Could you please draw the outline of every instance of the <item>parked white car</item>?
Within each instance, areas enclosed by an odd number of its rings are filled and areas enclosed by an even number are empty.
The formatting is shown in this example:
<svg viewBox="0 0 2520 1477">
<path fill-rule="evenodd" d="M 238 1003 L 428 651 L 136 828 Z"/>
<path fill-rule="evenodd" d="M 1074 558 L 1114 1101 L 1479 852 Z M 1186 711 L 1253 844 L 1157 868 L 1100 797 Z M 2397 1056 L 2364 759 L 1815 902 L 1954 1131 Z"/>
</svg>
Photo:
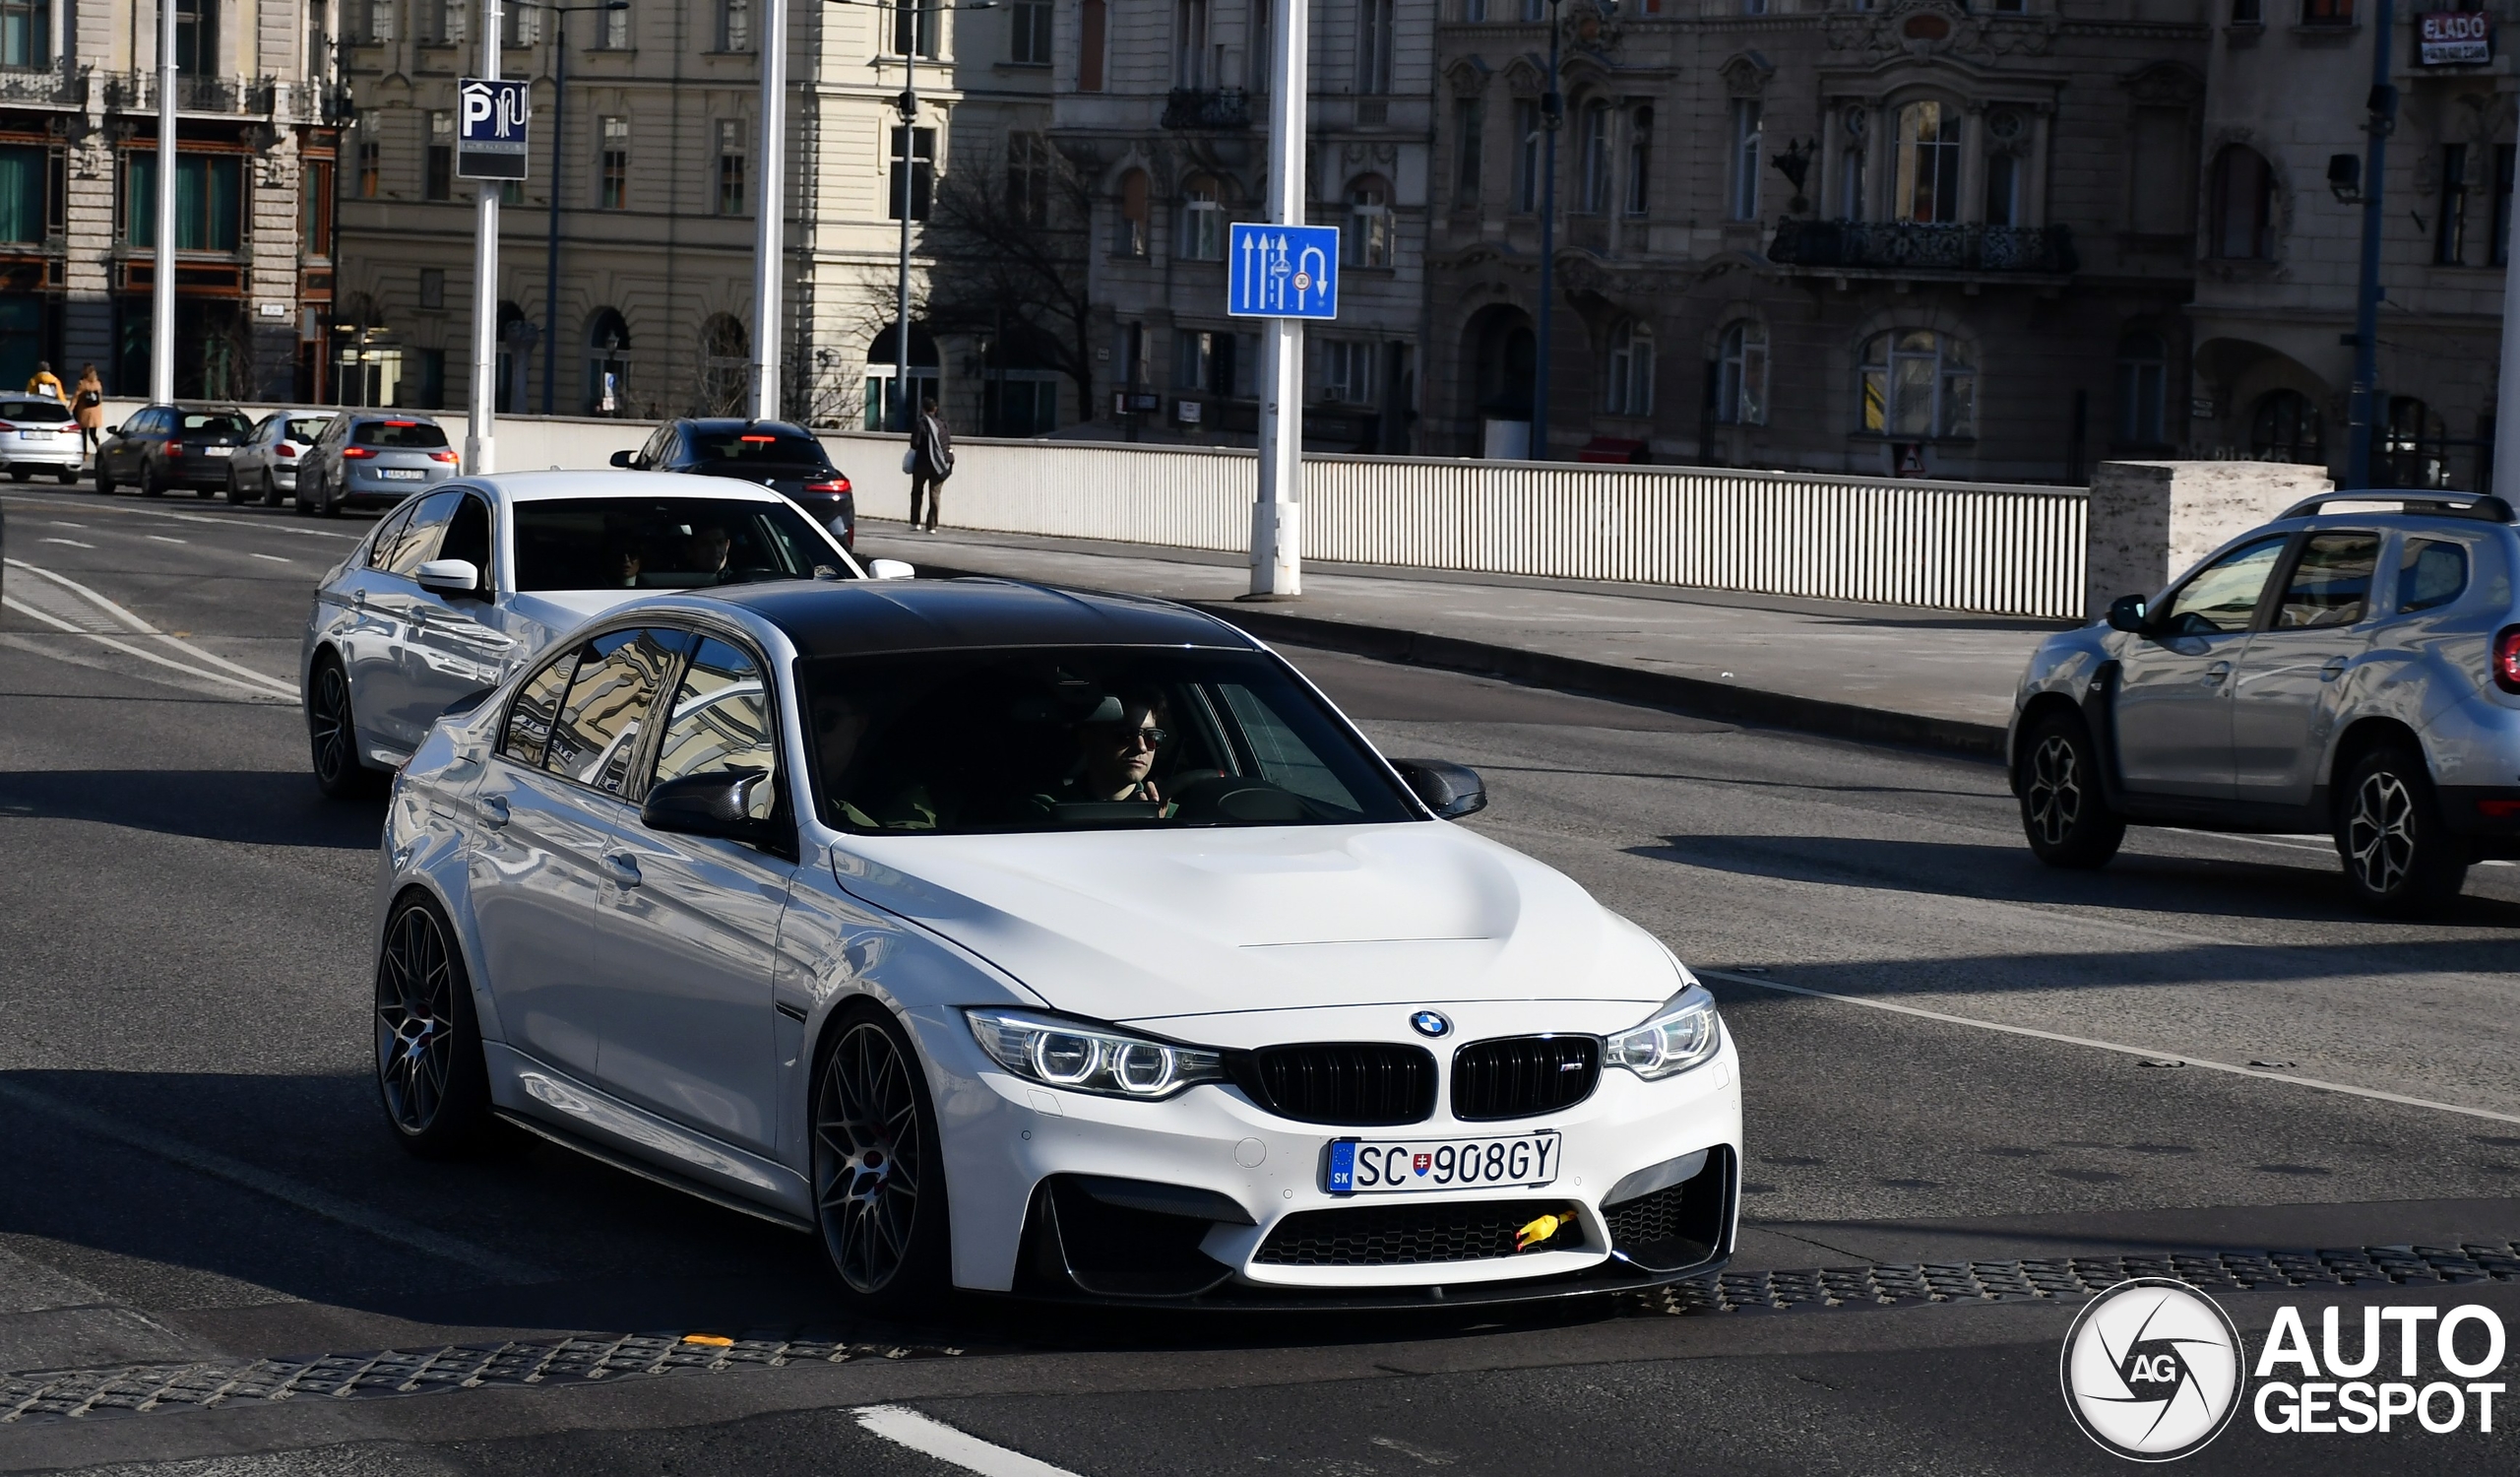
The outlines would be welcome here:
<svg viewBox="0 0 2520 1477">
<path fill-rule="evenodd" d="M 60 402 L 47 396 L 0 395 L 0 465 L 15 482 L 27 482 L 39 475 L 51 476 L 64 484 L 78 482 L 85 464 L 85 444 L 71 410 Z"/>
<path fill-rule="evenodd" d="M 802 583 L 636 600 L 583 629 L 469 711 L 443 718 L 403 771 L 383 833 L 375 1041 L 379 1089 L 395 1133 L 420 1155 L 460 1153 L 499 1120 L 822 1240 L 846 1296 L 872 1310 L 926 1309 L 950 1289 L 1191 1306 L 1426 1306 L 1639 1289 L 1720 1267 L 1732 1246 L 1742 1121 L 1737 1059 L 1709 995 L 1670 951 L 1549 867 L 1447 820 L 1485 803 L 1477 775 L 1439 761 L 1386 761 L 1286 662 L 1225 623 L 1168 604 L 987 580 L 885 586 Z"/>
<path fill-rule="evenodd" d="M 429 490 L 391 512 L 316 589 L 301 654 L 301 685 L 315 777 L 328 796 L 372 793 L 415 746 L 447 705 L 494 685 L 568 629 L 648 590 L 706 588 L 761 581 L 866 578 L 870 576 L 835 539 L 776 492 L 719 479 L 602 471 L 531 473 L 466 479 Z M 877 559 L 872 577 L 907 577 L 910 565 Z"/>
</svg>

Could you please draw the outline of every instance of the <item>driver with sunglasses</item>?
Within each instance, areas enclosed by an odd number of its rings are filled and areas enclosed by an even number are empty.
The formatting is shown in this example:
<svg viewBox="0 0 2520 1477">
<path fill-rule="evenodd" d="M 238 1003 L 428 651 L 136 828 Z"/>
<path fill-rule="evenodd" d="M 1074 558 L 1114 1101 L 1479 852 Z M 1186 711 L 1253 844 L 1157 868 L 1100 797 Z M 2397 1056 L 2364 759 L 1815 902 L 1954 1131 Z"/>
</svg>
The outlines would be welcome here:
<svg viewBox="0 0 2520 1477">
<path fill-rule="evenodd" d="M 1145 803 L 1164 803 L 1164 798 L 1151 776 L 1158 754 L 1170 736 L 1161 725 L 1163 699 L 1149 691 L 1106 697 L 1076 727 L 1077 758 L 1052 799 L 1056 802 Z"/>
</svg>

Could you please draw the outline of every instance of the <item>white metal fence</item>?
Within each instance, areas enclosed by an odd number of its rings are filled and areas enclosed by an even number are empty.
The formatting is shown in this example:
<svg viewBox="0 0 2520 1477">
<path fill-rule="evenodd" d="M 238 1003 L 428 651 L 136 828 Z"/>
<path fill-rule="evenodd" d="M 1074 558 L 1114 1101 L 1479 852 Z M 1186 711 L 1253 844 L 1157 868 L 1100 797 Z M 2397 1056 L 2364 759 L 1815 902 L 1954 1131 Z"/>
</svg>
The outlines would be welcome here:
<svg viewBox="0 0 2520 1477">
<path fill-rule="evenodd" d="M 2088 495 L 2083 489 L 1696 469 L 1319 456 L 1304 462 L 1302 544 L 1306 558 L 1536 576 L 1670 584 L 1721 590 L 2066 619 L 2082 617 Z M 959 440 L 956 471 L 946 489 L 946 519 L 957 527 L 1225 550 L 1247 548 L 1256 476 L 1254 453 L 1101 443 Z M 907 517 L 907 479 L 900 475 L 901 438 L 843 434 L 825 437 L 856 483 L 861 509 L 876 517 Z"/>
</svg>

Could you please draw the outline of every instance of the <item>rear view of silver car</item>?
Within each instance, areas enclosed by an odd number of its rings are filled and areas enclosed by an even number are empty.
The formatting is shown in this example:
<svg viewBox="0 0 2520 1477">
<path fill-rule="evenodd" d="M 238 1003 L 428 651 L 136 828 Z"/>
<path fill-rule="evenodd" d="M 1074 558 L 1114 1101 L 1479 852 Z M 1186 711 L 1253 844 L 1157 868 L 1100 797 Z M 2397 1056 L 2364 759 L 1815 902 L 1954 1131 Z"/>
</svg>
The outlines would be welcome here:
<svg viewBox="0 0 2520 1477">
<path fill-rule="evenodd" d="M 2364 491 L 2315 497 L 2224 546 L 2158 596 L 2122 595 L 2100 623 L 2048 638 L 2033 656 L 2016 698 L 2010 740 L 2012 781 L 2032 850 L 2051 866 L 2095 868 L 2113 857 L 2130 822 L 2234 832 L 2333 834 L 2351 891 L 2367 907 L 2397 915 L 2427 915 L 2457 897 L 2472 863 L 2520 856 L 2520 533 L 2505 500 L 2444 492 Z"/>
<path fill-rule="evenodd" d="M 75 482 L 82 474 L 85 454 L 83 440 L 71 411 L 60 402 L 44 396 L 11 396 L 0 399 L 0 464 L 14 481 L 27 482 L 39 475 L 52 476 L 65 484 Z"/>
<path fill-rule="evenodd" d="M 348 504 L 392 504 L 457 474 L 458 460 L 443 429 L 430 418 L 410 416 L 345 413 L 335 417 L 300 461 L 294 503 L 300 512 L 337 516 Z"/>
<path fill-rule="evenodd" d="M 261 502 L 276 508 L 296 489 L 298 469 L 332 417 L 328 415 L 279 412 L 266 416 L 228 461 L 226 498 L 231 503 Z"/>
</svg>

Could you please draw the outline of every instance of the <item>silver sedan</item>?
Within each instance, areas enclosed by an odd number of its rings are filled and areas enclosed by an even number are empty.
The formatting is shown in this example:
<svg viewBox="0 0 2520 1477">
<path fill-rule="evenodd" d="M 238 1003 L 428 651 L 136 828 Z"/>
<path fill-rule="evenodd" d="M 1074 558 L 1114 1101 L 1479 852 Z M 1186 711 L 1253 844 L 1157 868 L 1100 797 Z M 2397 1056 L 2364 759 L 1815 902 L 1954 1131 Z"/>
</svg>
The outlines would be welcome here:
<svg viewBox="0 0 2520 1477">
<path fill-rule="evenodd" d="M 299 467 L 334 417 L 330 415 L 277 411 L 258 422 L 249 440 L 236 448 L 227 468 L 226 498 L 232 504 L 258 500 L 273 508 L 282 505 L 284 495 L 295 492 Z"/>
</svg>

